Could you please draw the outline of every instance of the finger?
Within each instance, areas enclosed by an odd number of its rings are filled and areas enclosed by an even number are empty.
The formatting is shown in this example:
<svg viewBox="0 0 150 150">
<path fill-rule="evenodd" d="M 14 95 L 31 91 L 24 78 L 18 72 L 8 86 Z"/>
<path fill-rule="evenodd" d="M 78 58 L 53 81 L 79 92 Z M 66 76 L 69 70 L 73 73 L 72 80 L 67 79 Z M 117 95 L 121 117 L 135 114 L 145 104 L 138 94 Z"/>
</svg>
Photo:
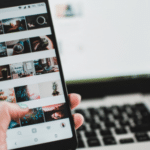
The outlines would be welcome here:
<svg viewBox="0 0 150 150">
<path fill-rule="evenodd" d="M 27 107 L 27 106 L 23 105 L 20 106 L 22 107 L 19 107 L 19 105 L 6 102 L 0 102 L 0 149 L 7 149 L 6 138 L 6 132 L 8 128 L 9 124 L 11 120 L 12 118 L 12 120 L 16 120 L 24 116 L 26 115 L 24 114 L 27 114 L 29 110 Z M 24 106 L 24 110 L 23 107 L 23 106 Z"/>
<path fill-rule="evenodd" d="M 1 126 L 2 124 L 7 131 L 7 129 L 11 120 L 15 120 L 14 121 L 19 119 L 20 118 L 21 118 L 27 114 L 29 110 L 26 105 L 20 104 L 20 107 L 18 104 L 14 104 L 6 102 L 0 102 L 0 116 Z M 24 106 L 24 110 L 23 108 Z"/>
<path fill-rule="evenodd" d="M 83 124 L 84 120 L 83 116 L 80 114 L 74 114 L 73 116 L 75 128 L 76 130 Z"/>
<path fill-rule="evenodd" d="M 68 95 L 70 100 L 70 105 L 71 109 L 73 109 L 79 105 L 81 101 L 81 96 L 78 94 L 70 94 Z"/>
<path fill-rule="evenodd" d="M 19 103 L 21 104 L 14 104 L 8 103 L 11 104 L 10 109 L 9 107 L 9 112 L 11 116 L 12 121 L 13 120 L 18 120 L 16 119 L 21 118 L 25 116 L 29 111 L 29 109 L 27 105 L 25 104 Z"/>
</svg>

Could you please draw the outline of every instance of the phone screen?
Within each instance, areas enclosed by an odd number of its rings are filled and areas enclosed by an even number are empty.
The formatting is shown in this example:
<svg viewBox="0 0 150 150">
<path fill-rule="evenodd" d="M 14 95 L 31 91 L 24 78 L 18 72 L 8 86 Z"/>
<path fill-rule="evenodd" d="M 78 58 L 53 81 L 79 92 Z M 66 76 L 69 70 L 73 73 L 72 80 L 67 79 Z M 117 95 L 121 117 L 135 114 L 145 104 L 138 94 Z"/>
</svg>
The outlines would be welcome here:
<svg viewBox="0 0 150 150">
<path fill-rule="evenodd" d="M 0 101 L 6 101 L 12 103 L 20 103 L 27 104 L 30 110 L 29 113 L 19 120 L 18 121 L 12 120 L 8 128 L 7 135 L 7 141 L 8 149 L 15 149 L 39 144 L 56 141 L 64 139 L 72 138 L 73 134 L 72 133 L 69 116 L 66 107 L 66 102 L 65 98 L 64 91 L 61 79 L 61 74 L 59 68 L 59 64 L 57 60 L 55 39 L 51 29 L 52 25 L 50 21 L 46 3 L 36 3 L 32 4 L 6 8 L 0 9 L 0 79 Z"/>
</svg>

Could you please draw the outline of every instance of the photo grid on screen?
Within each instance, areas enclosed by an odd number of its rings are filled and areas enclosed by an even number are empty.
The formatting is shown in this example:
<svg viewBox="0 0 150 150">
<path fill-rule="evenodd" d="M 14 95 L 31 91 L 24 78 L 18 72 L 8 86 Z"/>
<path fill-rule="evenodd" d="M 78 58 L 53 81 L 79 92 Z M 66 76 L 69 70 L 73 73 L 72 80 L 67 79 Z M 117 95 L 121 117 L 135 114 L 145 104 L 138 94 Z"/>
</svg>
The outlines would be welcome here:
<svg viewBox="0 0 150 150">
<path fill-rule="evenodd" d="M 32 15 L 26 16 L 22 16 L 11 18 L 5 18 L 0 20 L 0 36 L 4 36 L 2 35 L 13 37 L 13 39 L 9 39 L 4 41 L 0 41 L 0 58 L 4 63 L 6 59 L 9 60 L 7 64 L 0 65 L 0 83 L 8 82 L 13 79 L 15 83 L 23 80 L 23 78 L 27 80 L 31 77 L 34 81 L 34 77 L 38 77 L 48 75 L 51 77 L 51 75 L 59 74 L 59 68 L 56 55 L 55 49 L 54 38 L 52 34 L 53 33 L 45 34 L 41 30 L 49 29 L 51 26 L 47 12 L 42 14 Z M 35 103 L 46 100 L 53 101 L 63 95 L 63 88 L 60 77 L 59 79 L 48 78 L 50 79 L 45 82 L 41 82 L 37 80 L 37 83 L 27 85 L 23 84 L 9 88 L 4 89 L 0 89 L 0 102 L 21 103 L 28 103 L 33 102 Z M 54 104 L 55 103 L 47 105 L 30 109 L 28 113 L 24 117 L 19 119 L 18 121 L 12 120 L 11 121 L 8 129 L 12 129 L 25 126 L 47 122 L 53 121 L 61 119 L 68 118 L 68 115 L 66 111 L 66 106 L 65 102 L 62 102 Z M 54 56 L 40 57 L 41 51 L 43 54 L 47 52 L 51 52 Z M 18 61 L 18 58 L 22 56 L 23 54 L 23 58 L 27 58 L 27 61 Z M 37 33 L 32 36 L 27 36 L 29 32 Z M 17 35 L 25 35 L 25 37 L 17 38 Z M 39 57 L 35 59 L 30 55 L 35 56 Z M 36 34 L 40 31 L 39 35 Z M 33 59 L 28 60 L 32 57 Z M 53 53 L 50 51 L 54 51 Z"/>
</svg>

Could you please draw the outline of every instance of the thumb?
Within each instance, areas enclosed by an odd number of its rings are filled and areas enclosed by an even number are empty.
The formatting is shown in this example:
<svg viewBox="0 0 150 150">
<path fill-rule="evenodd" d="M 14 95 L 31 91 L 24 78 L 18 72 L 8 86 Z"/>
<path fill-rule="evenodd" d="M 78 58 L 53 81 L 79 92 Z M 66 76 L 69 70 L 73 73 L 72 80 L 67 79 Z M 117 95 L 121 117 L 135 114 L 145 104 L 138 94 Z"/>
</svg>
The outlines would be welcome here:
<svg viewBox="0 0 150 150">
<path fill-rule="evenodd" d="M 19 118 L 21 118 L 26 115 L 29 111 L 28 107 L 26 106 L 28 105 L 22 104 L 14 104 L 6 102 L 0 102 L 0 149 L 5 150 L 5 147 L 7 150 L 6 139 L 6 133 L 11 120 L 13 120 L 19 123 Z"/>
</svg>

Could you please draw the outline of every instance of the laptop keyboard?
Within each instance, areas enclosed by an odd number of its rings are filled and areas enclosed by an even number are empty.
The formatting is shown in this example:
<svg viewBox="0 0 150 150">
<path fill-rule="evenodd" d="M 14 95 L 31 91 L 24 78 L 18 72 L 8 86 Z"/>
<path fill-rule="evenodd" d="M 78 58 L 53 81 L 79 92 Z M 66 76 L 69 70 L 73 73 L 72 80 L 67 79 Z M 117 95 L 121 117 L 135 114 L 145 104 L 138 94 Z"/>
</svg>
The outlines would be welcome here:
<svg viewBox="0 0 150 150">
<path fill-rule="evenodd" d="M 150 131 L 150 114 L 148 110 L 144 104 L 140 103 L 141 104 L 129 105 L 107 107 L 92 108 L 82 109 L 76 109 L 75 112 L 78 113 L 82 114 L 84 116 L 85 120 L 84 124 L 77 130 L 77 134 L 79 142 L 78 148 L 90 147 L 105 146 L 109 145 L 124 144 L 138 142 L 150 141 L 150 138 L 148 134 L 148 131 Z M 120 135 L 129 135 L 129 136 L 125 138 L 120 138 L 119 140 L 115 140 L 117 136 L 123 137 Z"/>
</svg>

